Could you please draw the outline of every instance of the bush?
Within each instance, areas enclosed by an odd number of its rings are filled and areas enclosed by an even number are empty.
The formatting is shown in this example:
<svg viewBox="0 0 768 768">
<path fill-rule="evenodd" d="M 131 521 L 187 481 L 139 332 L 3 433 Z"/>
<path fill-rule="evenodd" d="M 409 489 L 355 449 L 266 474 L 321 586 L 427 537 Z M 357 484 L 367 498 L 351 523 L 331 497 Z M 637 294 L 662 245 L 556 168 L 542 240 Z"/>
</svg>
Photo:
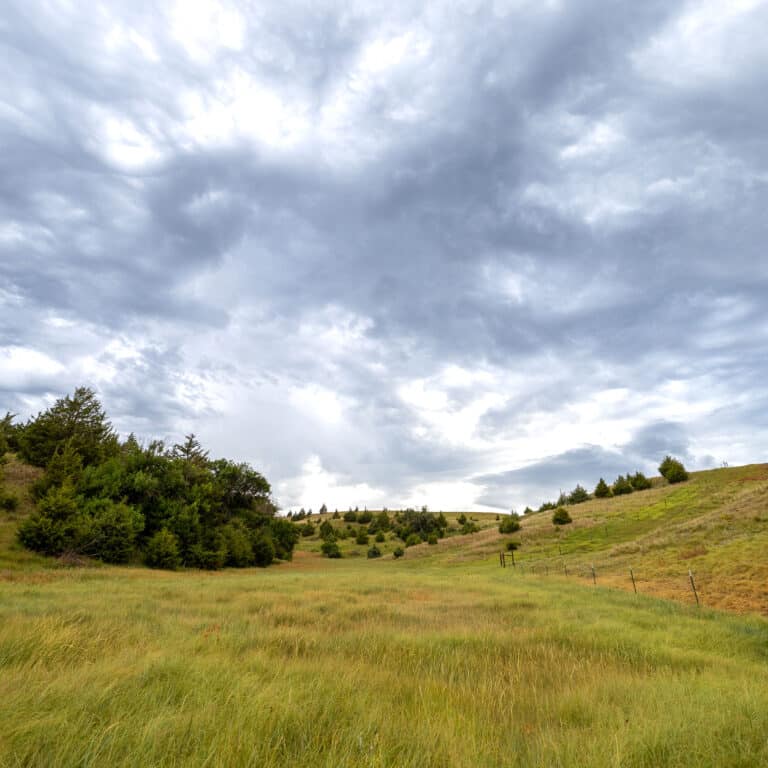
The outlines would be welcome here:
<svg viewBox="0 0 768 768">
<path fill-rule="evenodd" d="M 310 537 L 314 535 L 316 531 L 315 526 L 311 522 L 307 522 L 300 526 L 300 532 L 302 537 Z"/>
<path fill-rule="evenodd" d="M 137 536 L 144 529 L 144 517 L 132 507 L 123 503 L 115 503 L 106 499 L 98 499 L 85 504 L 83 522 L 76 550 L 83 553 L 100 559 L 108 563 L 125 563 L 131 558 Z"/>
<path fill-rule="evenodd" d="M 378 543 L 383 543 L 386 539 L 386 537 L 383 531 L 379 530 L 375 537 L 375 541 Z"/>
<path fill-rule="evenodd" d="M 506 547 L 507 551 L 516 551 L 520 546 L 520 542 L 512 540 L 506 542 Z"/>
<path fill-rule="evenodd" d="M 374 545 L 368 550 L 367 555 L 367 559 L 373 559 L 381 557 L 382 553 L 378 547 Z"/>
<path fill-rule="evenodd" d="M 461 513 L 457 518 L 457 522 L 459 525 L 463 525 L 467 522 L 467 518 L 465 514 Z"/>
<path fill-rule="evenodd" d="M 354 511 L 350 510 L 344 513 L 343 520 L 346 522 L 352 523 L 357 522 L 357 515 Z"/>
<path fill-rule="evenodd" d="M 394 559 L 398 559 L 404 556 L 405 552 L 402 547 L 399 546 L 394 549 L 393 554 Z"/>
<path fill-rule="evenodd" d="M 521 527 L 519 517 L 516 513 L 511 513 L 510 515 L 506 516 L 504 520 L 500 523 L 498 529 L 501 534 L 510 534 L 520 530 Z"/>
<path fill-rule="evenodd" d="M 266 533 L 262 531 L 255 536 L 252 544 L 253 558 L 255 565 L 262 567 L 266 567 L 274 561 L 276 553 L 274 544 L 270 536 Z"/>
<path fill-rule="evenodd" d="M 247 532 L 244 526 L 236 524 L 240 521 L 236 521 L 225 526 L 222 530 L 227 549 L 226 565 L 236 567 L 246 567 L 253 564 L 253 548 Z"/>
<path fill-rule="evenodd" d="M 147 543 L 145 551 L 145 562 L 149 567 L 170 570 L 176 570 L 181 564 L 177 537 L 166 528 L 164 528 L 154 534 Z"/>
<path fill-rule="evenodd" d="M 578 483 L 568 496 L 566 501 L 570 504 L 577 504 L 585 502 L 589 500 L 589 493 Z"/>
<path fill-rule="evenodd" d="M 320 537 L 324 540 L 329 540 L 335 538 L 335 533 L 334 528 L 331 523 L 327 519 L 321 523 L 319 529 Z"/>
<path fill-rule="evenodd" d="M 601 477 L 595 488 L 594 493 L 595 498 L 606 498 L 611 497 L 612 493 L 610 488 L 603 478 Z"/>
<path fill-rule="evenodd" d="M 553 514 L 552 519 L 553 524 L 560 526 L 572 523 L 572 519 L 567 509 L 561 506 L 557 508 Z"/>
<path fill-rule="evenodd" d="M 328 558 L 334 559 L 338 559 L 342 557 L 341 551 L 336 541 L 325 541 L 321 547 L 321 551 L 324 556 Z"/>
<path fill-rule="evenodd" d="M 427 541 L 429 545 L 437 545 L 438 541 L 438 539 L 437 534 L 433 532 L 428 535 Z"/>
<path fill-rule="evenodd" d="M 467 535 L 472 534 L 477 532 L 481 529 L 477 524 L 471 521 L 467 521 L 461 528 L 461 535 Z"/>
<path fill-rule="evenodd" d="M 367 546 L 369 543 L 369 537 L 365 528 L 360 528 L 357 534 L 355 541 L 357 545 L 363 546 Z"/>
<path fill-rule="evenodd" d="M 650 489 L 652 485 L 651 481 L 641 472 L 637 471 L 634 476 L 628 478 L 634 490 L 639 491 Z"/>
<path fill-rule="evenodd" d="M 412 533 L 407 536 L 405 543 L 406 547 L 414 546 L 422 543 L 422 539 L 417 533 Z"/>
<path fill-rule="evenodd" d="M 634 489 L 629 480 L 620 474 L 613 484 L 612 489 L 613 495 L 616 496 L 624 495 L 632 493 Z"/>
<path fill-rule="evenodd" d="M 0 509 L 9 512 L 14 512 L 18 508 L 19 500 L 15 495 L 6 493 L 0 489 Z"/>
<path fill-rule="evenodd" d="M 683 465 L 679 460 L 667 455 L 658 468 L 661 475 L 671 484 L 682 482 L 688 480 L 688 474 Z"/>
</svg>

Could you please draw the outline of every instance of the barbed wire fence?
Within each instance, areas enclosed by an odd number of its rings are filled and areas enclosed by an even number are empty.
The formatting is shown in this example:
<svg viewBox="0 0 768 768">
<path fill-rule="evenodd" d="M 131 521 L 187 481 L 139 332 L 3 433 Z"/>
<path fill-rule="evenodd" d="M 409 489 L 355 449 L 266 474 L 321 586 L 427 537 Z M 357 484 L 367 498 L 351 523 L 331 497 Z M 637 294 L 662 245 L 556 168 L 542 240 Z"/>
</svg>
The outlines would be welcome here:
<svg viewBox="0 0 768 768">
<path fill-rule="evenodd" d="M 501 568 L 513 568 L 517 573 L 544 576 L 576 577 L 591 581 L 593 586 L 598 586 L 601 572 L 600 565 L 596 566 L 594 562 L 569 564 L 564 560 L 557 561 L 547 560 L 528 561 L 516 558 L 513 551 L 499 551 L 499 563 Z M 700 591 L 700 584 L 695 573 L 690 568 L 687 572 L 669 576 L 665 583 L 673 579 L 680 582 L 682 591 L 692 596 L 697 607 L 702 607 L 703 603 Z M 626 576 L 628 584 L 631 584 L 634 594 L 641 594 L 638 584 L 638 578 L 633 567 L 628 567 Z M 608 579 L 608 586 L 611 586 L 611 580 L 621 580 L 620 572 L 615 569 L 606 569 L 605 573 Z M 649 583 L 650 579 L 645 579 L 643 583 Z M 648 592 L 649 595 L 653 596 L 653 592 Z"/>
</svg>

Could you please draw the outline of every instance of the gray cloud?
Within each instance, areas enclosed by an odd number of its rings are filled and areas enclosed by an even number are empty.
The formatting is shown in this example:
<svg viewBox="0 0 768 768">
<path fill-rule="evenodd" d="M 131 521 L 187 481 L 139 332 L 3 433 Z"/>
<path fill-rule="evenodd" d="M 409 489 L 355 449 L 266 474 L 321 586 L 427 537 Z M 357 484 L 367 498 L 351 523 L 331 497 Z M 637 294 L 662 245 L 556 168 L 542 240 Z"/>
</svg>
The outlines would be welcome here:
<svg viewBox="0 0 768 768">
<path fill-rule="evenodd" d="M 759 31 L 767 19 L 765 6 L 739 12 L 710 3 L 585 3 L 390 5 L 386 11 L 365 3 L 250 7 L 237 3 L 176 17 L 149 4 L 107 5 L 99 14 L 10 2 L 0 29 L 0 345 L 6 354 L 0 389 L 12 410 L 30 411 L 79 382 L 95 383 L 120 429 L 168 437 L 193 428 L 222 452 L 259 463 L 284 490 L 286 505 L 302 500 L 302 469 L 311 457 L 347 485 L 369 484 L 396 502 L 429 483 L 474 482 L 479 504 L 515 498 L 656 462 L 667 449 L 701 465 L 718 459 L 759 460 L 768 448 L 768 429 L 761 408 L 768 359 L 766 232 L 765 56 Z M 708 57 L 678 32 L 681 18 L 701 33 Z M 450 377 L 454 368 L 481 378 L 457 385 Z M 743 52 L 738 61 L 719 53 L 735 45 Z"/>
</svg>

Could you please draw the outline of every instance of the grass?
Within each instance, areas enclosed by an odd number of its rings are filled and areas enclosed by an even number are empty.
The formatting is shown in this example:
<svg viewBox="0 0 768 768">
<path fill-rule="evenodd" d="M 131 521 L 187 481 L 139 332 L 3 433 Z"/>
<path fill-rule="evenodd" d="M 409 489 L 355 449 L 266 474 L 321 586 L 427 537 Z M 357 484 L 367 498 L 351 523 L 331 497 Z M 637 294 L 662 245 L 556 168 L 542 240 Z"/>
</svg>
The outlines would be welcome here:
<svg viewBox="0 0 768 768">
<path fill-rule="evenodd" d="M 560 766 L 564 767 L 753 766 L 768 764 L 768 619 L 735 615 L 563 578 L 499 569 L 495 555 L 502 539 L 490 523 L 482 532 L 409 548 L 404 560 L 352 558 L 330 561 L 318 556 L 306 540 L 293 562 L 264 570 L 164 573 L 137 567 L 67 568 L 12 548 L 13 520 L 0 523 L 0 766 L 196 766 L 409 767 Z M 763 480 L 739 473 L 715 478 L 719 501 L 712 506 L 696 477 L 686 488 L 660 488 L 622 500 L 643 530 L 635 540 L 610 503 L 594 502 L 574 508 L 572 559 L 590 539 L 582 532 L 609 523 L 607 540 L 588 551 L 598 559 L 643 540 L 650 565 L 675 548 L 696 547 L 697 529 L 688 542 L 669 540 L 663 526 L 718 526 L 726 513 L 733 559 L 757 553 L 749 534 L 757 502 L 751 495 Z M 523 558 L 553 557 L 559 542 L 544 515 L 525 520 Z M 9 465 L 5 481 L 25 485 Z M 713 550 L 690 557 L 705 562 Z"/>
</svg>

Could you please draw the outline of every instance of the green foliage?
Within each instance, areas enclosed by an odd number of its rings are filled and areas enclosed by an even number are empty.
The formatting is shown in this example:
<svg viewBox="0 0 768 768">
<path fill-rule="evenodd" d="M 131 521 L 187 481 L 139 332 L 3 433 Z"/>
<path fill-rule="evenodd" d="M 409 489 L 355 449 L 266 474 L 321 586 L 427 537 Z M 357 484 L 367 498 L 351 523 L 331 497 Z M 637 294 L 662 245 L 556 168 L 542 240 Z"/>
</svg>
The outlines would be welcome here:
<svg viewBox="0 0 768 768">
<path fill-rule="evenodd" d="M 651 482 L 642 472 L 638 471 L 631 477 L 628 476 L 629 481 L 635 491 L 640 491 L 649 489 L 653 486 Z"/>
<path fill-rule="evenodd" d="M 365 528 L 359 528 L 356 538 L 356 544 L 362 546 L 367 546 L 369 542 L 369 537 L 367 533 Z"/>
<path fill-rule="evenodd" d="M 340 519 L 340 515 L 337 509 L 333 512 L 332 519 Z"/>
<path fill-rule="evenodd" d="M 595 498 L 607 498 L 613 495 L 611 489 L 601 476 L 595 488 L 594 493 Z"/>
<path fill-rule="evenodd" d="M 181 564 L 181 560 L 177 537 L 165 527 L 155 533 L 149 540 L 146 545 L 144 555 L 145 562 L 149 567 L 168 570 L 176 570 Z"/>
<path fill-rule="evenodd" d="M 465 514 L 461 513 L 457 518 L 457 522 L 460 526 L 463 525 L 467 522 L 467 518 Z"/>
<path fill-rule="evenodd" d="M 507 551 L 515 551 L 520 548 L 520 543 L 519 541 L 509 540 L 511 541 L 507 541 L 505 546 Z"/>
<path fill-rule="evenodd" d="M 373 545 L 367 552 L 367 558 L 370 559 L 380 558 L 382 555 L 381 550 L 377 546 Z"/>
<path fill-rule="evenodd" d="M 274 543 L 268 531 L 262 530 L 257 533 L 254 537 L 252 547 L 254 565 L 261 567 L 266 567 L 274 561 L 276 555 L 276 551 Z"/>
<path fill-rule="evenodd" d="M 462 526 L 460 531 L 462 535 L 467 535 L 476 533 L 480 531 L 480 527 L 475 523 L 469 520 Z"/>
<path fill-rule="evenodd" d="M 414 532 L 415 533 L 410 533 L 407 537 L 405 541 L 406 547 L 409 547 L 420 544 L 422 543 L 422 539 L 418 534 Z"/>
<path fill-rule="evenodd" d="M 689 477 L 682 462 L 668 455 L 667 455 L 658 468 L 660 473 L 670 484 L 674 484 L 686 481 Z"/>
<path fill-rule="evenodd" d="M 499 525 L 498 529 L 501 534 L 510 534 L 520 530 L 521 525 L 520 522 L 520 518 L 518 514 L 513 512 L 506 516 Z"/>
<path fill-rule="evenodd" d="M 405 552 L 403 548 L 399 546 L 393 550 L 393 557 L 396 559 L 402 558 L 405 554 Z"/>
<path fill-rule="evenodd" d="M 540 512 L 546 511 L 553 510 L 557 508 L 557 504 L 548 500 L 547 502 L 543 502 L 540 506 L 538 510 Z"/>
<path fill-rule="evenodd" d="M 351 509 L 345 512 L 342 519 L 346 522 L 352 523 L 357 522 L 357 514 Z"/>
<path fill-rule="evenodd" d="M 270 497 L 271 489 L 265 477 L 247 464 L 210 458 L 193 433 L 169 450 L 158 440 L 143 449 L 132 435 L 122 444 L 117 441 L 92 391 L 80 388 L 72 398 L 63 398 L 25 427 L 20 438 L 26 457 L 39 464 L 46 455 L 46 472 L 32 490 L 39 500 L 36 512 L 19 528 L 19 540 L 27 547 L 46 554 L 81 553 L 110 562 L 124 562 L 145 551 L 156 534 L 164 530 L 174 537 L 180 565 L 213 569 L 229 566 L 268 565 L 276 558 L 290 560 L 300 532 L 290 520 L 276 517 L 277 510 Z M 316 529 L 309 522 L 301 533 L 312 535 Z"/>
<path fill-rule="evenodd" d="M 567 501 L 568 504 L 576 504 L 583 503 L 589 500 L 590 497 L 588 492 L 578 483 L 568 496 Z"/>
<path fill-rule="evenodd" d="M 0 489 L 0 509 L 7 512 L 13 512 L 18 508 L 19 500 L 17 496 L 1 488 Z"/>
<path fill-rule="evenodd" d="M 531 507 L 527 506 L 526 506 L 523 513 L 525 515 L 529 515 L 534 513 L 534 511 Z"/>
<path fill-rule="evenodd" d="M 552 519 L 553 524 L 559 526 L 566 525 L 572 523 L 572 519 L 568 511 L 565 507 L 559 506 L 553 514 Z"/>
<path fill-rule="evenodd" d="M 334 559 L 338 559 L 342 557 L 341 551 L 337 542 L 335 541 L 324 541 L 321 547 L 321 551 L 324 556 L 328 558 Z"/>
<path fill-rule="evenodd" d="M 58 448 L 69 441 L 73 450 L 80 456 L 85 466 L 99 463 L 117 452 L 118 446 L 117 438 L 94 391 L 85 387 L 78 387 L 72 395 L 60 399 L 50 408 L 29 421 L 24 427 L 18 438 L 19 452 L 22 458 L 35 466 L 46 467 Z"/>
<path fill-rule="evenodd" d="M 316 530 L 315 526 L 311 522 L 307 522 L 300 526 L 300 533 L 302 537 L 310 537 L 315 534 Z"/>
<path fill-rule="evenodd" d="M 335 533 L 333 525 L 327 520 L 324 520 L 319 527 L 320 537 L 324 540 L 330 540 L 335 539 Z"/>
<path fill-rule="evenodd" d="M 375 536 L 375 540 L 377 543 L 381 543 L 385 541 L 386 537 L 383 531 L 379 530 Z"/>
<path fill-rule="evenodd" d="M 628 477 L 626 477 L 619 475 L 614 482 L 612 486 L 612 491 L 614 496 L 626 495 L 632 493 L 634 489 Z"/>
<path fill-rule="evenodd" d="M 436 533 L 433 532 L 428 535 L 427 542 L 430 545 L 437 545 L 438 541 L 438 538 Z"/>
</svg>

